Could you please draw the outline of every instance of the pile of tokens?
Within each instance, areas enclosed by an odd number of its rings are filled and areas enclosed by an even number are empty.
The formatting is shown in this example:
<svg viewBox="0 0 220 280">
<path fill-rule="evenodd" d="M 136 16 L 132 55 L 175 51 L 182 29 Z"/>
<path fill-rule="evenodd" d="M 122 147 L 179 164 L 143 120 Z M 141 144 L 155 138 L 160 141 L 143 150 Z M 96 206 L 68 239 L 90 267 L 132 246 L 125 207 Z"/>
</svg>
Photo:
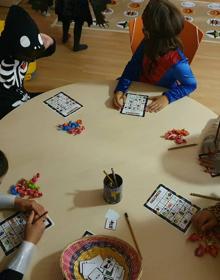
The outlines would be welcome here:
<svg viewBox="0 0 220 280">
<path fill-rule="evenodd" d="M 75 121 L 70 121 L 67 123 L 62 124 L 57 126 L 58 130 L 66 131 L 68 133 L 74 135 L 81 134 L 81 133 L 85 128 L 82 124 L 82 120 L 76 120 L 78 121 L 73 122 Z"/>
<path fill-rule="evenodd" d="M 11 186 L 9 192 L 14 195 L 16 195 L 22 197 L 28 196 L 28 198 L 37 198 L 42 196 L 43 195 L 42 192 L 39 191 L 40 187 L 37 185 L 36 184 L 40 177 L 40 175 L 38 172 L 37 174 L 33 176 L 30 180 L 22 179 L 19 180 L 16 184 L 16 185 Z"/>
<path fill-rule="evenodd" d="M 173 141 L 177 144 L 182 144 L 187 142 L 185 138 L 183 138 L 189 135 L 189 131 L 188 131 L 184 129 L 173 129 L 168 131 L 162 136 L 162 137 L 166 139 L 167 140 L 175 140 Z"/>
<path fill-rule="evenodd" d="M 205 256 L 203 255 L 208 254 L 212 256 L 213 257 L 217 257 L 219 250 L 220 249 L 218 244 L 220 239 L 220 234 L 215 232 L 211 232 L 207 233 L 193 233 L 186 239 L 189 241 L 193 242 L 197 242 L 199 243 L 194 252 L 195 256 L 200 257 Z"/>
</svg>

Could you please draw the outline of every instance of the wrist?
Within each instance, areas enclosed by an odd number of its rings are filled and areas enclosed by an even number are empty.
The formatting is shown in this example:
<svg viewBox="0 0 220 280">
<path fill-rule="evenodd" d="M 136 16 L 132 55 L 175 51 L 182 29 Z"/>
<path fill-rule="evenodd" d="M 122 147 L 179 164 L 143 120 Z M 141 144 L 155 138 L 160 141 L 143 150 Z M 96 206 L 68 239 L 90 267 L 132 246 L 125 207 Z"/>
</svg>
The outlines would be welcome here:
<svg viewBox="0 0 220 280">
<path fill-rule="evenodd" d="M 127 93 L 121 91 L 117 91 L 116 93 L 115 91 L 115 95 L 123 95 Z"/>
<path fill-rule="evenodd" d="M 216 204 L 215 206 L 211 206 L 204 209 L 205 210 L 206 210 L 212 213 L 212 214 L 216 219 L 219 226 L 220 222 L 220 204 Z"/>
<path fill-rule="evenodd" d="M 166 92 L 162 93 L 162 96 L 165 97 L 166 97 L 168 103 L 169 105 L 170 101 L 168 95 L 167 96 Z"/>
<path fill-rule="evenodd" d="M 18 209 L 20 208 L 22 200 L 21 198 L 16 197 L 14 201 L 14 207 Z"/>
</svg>

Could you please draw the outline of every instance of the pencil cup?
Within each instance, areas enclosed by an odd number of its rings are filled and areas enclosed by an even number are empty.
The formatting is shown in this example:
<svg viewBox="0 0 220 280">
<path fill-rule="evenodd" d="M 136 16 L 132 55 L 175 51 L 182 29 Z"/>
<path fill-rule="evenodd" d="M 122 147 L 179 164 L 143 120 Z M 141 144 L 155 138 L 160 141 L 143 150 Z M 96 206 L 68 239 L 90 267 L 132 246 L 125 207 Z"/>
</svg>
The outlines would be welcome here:
<svg viewBox="0 0 220 280">
<path fill-rule="evenodd" d="M 122 197 L 122 189 L 123 179 L 117 174 L 115 174 L 116 183 L 112 174 L 109 174 L 108 177 L 106 176 L 104 179 L 104 189 L 103 196 L 105 201 L 110 204 L 115 204 L 121 201 Z M 111 181 L 109 180 L 111 179 L 107 178 L 109 177 L 113 180 Z M 113 183 L 114 181 L 114 185 Z"/>
</svg>

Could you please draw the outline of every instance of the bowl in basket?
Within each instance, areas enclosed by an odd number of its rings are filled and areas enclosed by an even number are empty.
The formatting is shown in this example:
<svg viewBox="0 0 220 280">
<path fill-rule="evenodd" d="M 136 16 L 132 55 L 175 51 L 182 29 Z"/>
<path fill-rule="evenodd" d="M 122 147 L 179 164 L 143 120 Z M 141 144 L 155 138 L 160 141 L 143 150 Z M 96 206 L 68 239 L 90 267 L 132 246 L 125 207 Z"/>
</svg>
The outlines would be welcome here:
<svg viewBox="0 0 220 280">
<path fill-rule="evenodd" d="M 140 279 L 142 271 L 142 261 L 139 255 L 135 249 L 129 244 L 127 242 L 115 237 L 103 235 L 92 235 L 94 236 L 84 237 L 68 245 L 64 250 L 61 256 L 60 261 L 62 272 L 66 280 L 84 280 L 83 276 L 80 272 L 80 262 L 84 261 L 88 261 L 100 255 L 103 260 L 107 258 L 111 258 L 115 260 L 117 264 L 123 267 L 124 273 L 123 280 L 135 280 Z"/>
</svg>

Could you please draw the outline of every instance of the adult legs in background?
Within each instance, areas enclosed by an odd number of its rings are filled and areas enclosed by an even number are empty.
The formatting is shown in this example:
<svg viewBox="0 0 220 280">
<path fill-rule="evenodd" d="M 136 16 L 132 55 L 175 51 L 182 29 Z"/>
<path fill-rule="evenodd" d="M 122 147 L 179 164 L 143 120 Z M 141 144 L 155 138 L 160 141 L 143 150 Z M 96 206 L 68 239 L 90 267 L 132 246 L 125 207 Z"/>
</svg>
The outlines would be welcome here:
<svg viewBox="0 0 220 280">
<path fill-rule="evenodd" d="M 84 22 L 80 20 L 75 20 L 74 31 L 74 40 L 73 51 L 79 51 L 87 49 L 89 47 L 85 44 L 80 44 L 81 35 L 82 31 L 82 27 Z"/>
<path fill-rule="evenodd" d="M 62 42 L 65 43 L 67 42 L 69 38 L 69 34 L 68 33 L 71 21 L 68 19 L 63 19 L 62 22 L 63 31 L 63 35 Z"/>
</svg>

